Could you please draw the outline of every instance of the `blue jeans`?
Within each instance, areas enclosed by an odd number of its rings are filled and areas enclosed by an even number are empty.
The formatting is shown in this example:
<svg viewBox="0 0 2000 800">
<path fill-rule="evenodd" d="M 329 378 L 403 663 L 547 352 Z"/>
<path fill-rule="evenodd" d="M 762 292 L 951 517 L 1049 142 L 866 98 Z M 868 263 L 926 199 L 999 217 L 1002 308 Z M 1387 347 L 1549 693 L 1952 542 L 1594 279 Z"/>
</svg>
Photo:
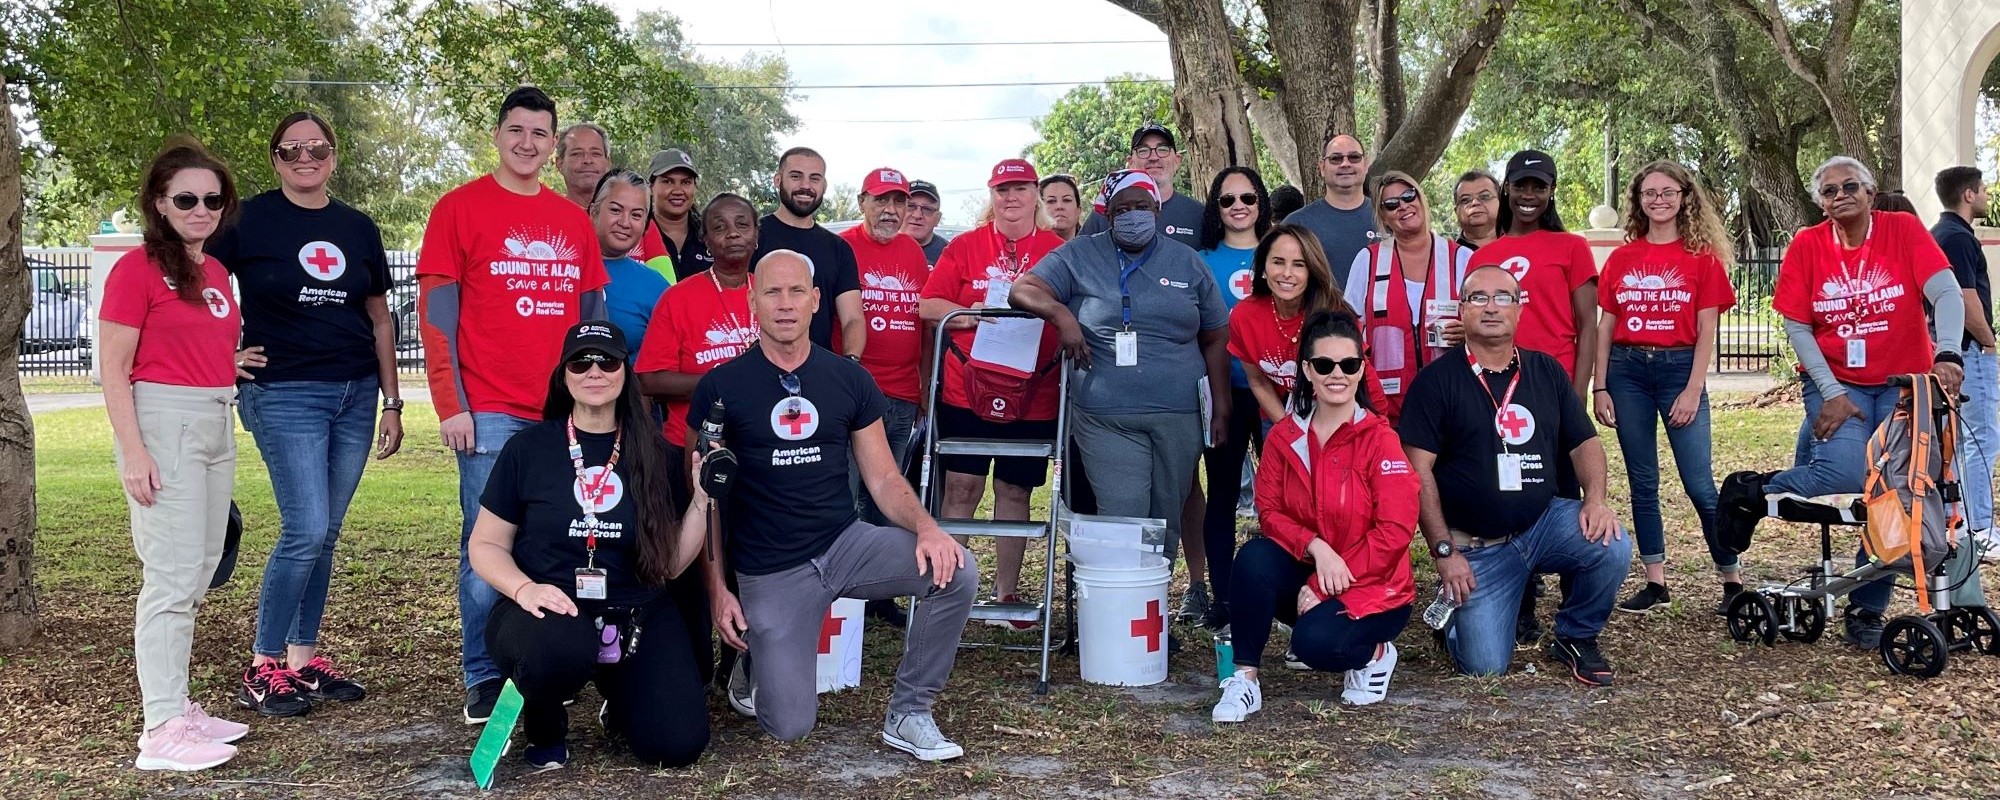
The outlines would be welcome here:
<svg viewBox="0 0 2000 800">
<path fill-rule="evenodd" d="M 918 413 L 918 406 L 914 403 L 894 398 L 888 398 L 883 419 L 884 430 L 892 455 L 899 465 L 904 464 Z M 856 509 L 860 517 L 871 524 L 884 527 L 891 525 L 882 514 L 861 478 L 860 470 L 850 454 L 849 482 L 856 499 Z"/>
<path fill-rule="evenodd" d="M 1625 464 L 1631 495 L 1634 533 L 1642 563 L 1655 564 L 1665 561 L 1664 527 L 1660 509 L 1658 433 L 1687 384 L 1695 358 L 1694 350 L 1650 351 L 1614 345 L 1610 352 L 1605 383 L 1618 419 L 1616 433 Z M 1712 562 L 1723 572 L 1737 572 L 1738 556 L 1718 541 L 1716 520 L 1718 495 L 1711 465 L 1712 446 L 1709 401 L 1704 390 L 1693 421 L 1681 428 L 1665 424 L 1666 434 L 1683 487 L 1697 515 Z"/>
<path fill-rule="evenodd" d="M 1507 543 L 1462 551 L 1472 569 L 1476 585 L 1471 597 L 1455 612 L 1448 630 L 1449 649 L 1461 672 L 1473 675 L 1498 675 L 1506 673 L 1516 644 L 1515 629 L 1524 590 L 1531 575 L 1553 573 L 1563 576 L 1568 587 L 1565 601 L 1555 617 L 1554 634 L 1565 639 L 1594 639 L 1608 619 L 1631 558 L 1632 543 L 1620 533 L 1603 545 L 1583 538 L 1579 519 L 1581 501 L 1556 497 L 1533 526 Z"/>
<path fill-rule="evenodd" d="M 1809 497 L 1829 494 L 1861 492 L 1865 478 L 1867 440 L 1879 426 L 1893 414 L 1901 390 L 1886 386 L 1861 386 L 1842 383 L 1846 397 L 1858 407 L 1863 416 L 1847 418 L 1829 440 L 1812 439 L 1809 428 L 1817 418 L 1824 402 L 1816 383 L 1808 379 L 1803 382 L 1806 432 L 1805 461 L 1775 475 L 1765 483 L 1766 494 L 1789 493 Z M 1851 604 L 1879 613 L 1887 608 L 1893 589 L 1893 576 L 1886 576 L 1851 592 Z M 1857 550 L 1856 565 L 1870 563 L 1865 550 Z"/>
<path fill-rule="evenodd" d="M 253 650 L 257 655 L 283 658 L 286 645 L 315 647 L 327 597 L 334 552 L 343 521 L 368 461 L 375 430 L 375 407 L 381 386 L 373 375 L 354 381 L 303 381 L 242 384 L 239 390 L 239 413 L 245 428 L 252 434 L 267 468 L 280 518 L 280 533 L 265 568 L 261 584 Z"/>
<path fill-rule="evenodd" d="M 1967 433 L 1960 447 L 1962 466 L 1961 484 L 1970 530 L 1990 530 L 1993 526 L 1993 467 L 2000 454 L 2000 424 L 1996 424 L 1996 403 L 2000 403 L 2000 388 L 1995 385 L 2000 379 L 2000 367 L 1993 352 L 1981 350 L 1976 347 L 1964 353 L 1964 393 L 1970 398 L 1960 409 Z"/>
<path fill-rule="evenodd" d="M 462 665 L 465 686 L 470 687 L 483 681 L 503 677 L 488 651 L 485 635 L 488 617 L 500 596 L 499 592 L 479 578 L 471 569 L 467 555 L 469 536 L 478 514 L 480 497 L 501 450 L 512 436 L 536 421 L 496 412 L 473 412 L 474 434 L 474 452 L 457 454 L 462 521 L 458 578 L 458 602 L 461 615 Z"/>
</svg>

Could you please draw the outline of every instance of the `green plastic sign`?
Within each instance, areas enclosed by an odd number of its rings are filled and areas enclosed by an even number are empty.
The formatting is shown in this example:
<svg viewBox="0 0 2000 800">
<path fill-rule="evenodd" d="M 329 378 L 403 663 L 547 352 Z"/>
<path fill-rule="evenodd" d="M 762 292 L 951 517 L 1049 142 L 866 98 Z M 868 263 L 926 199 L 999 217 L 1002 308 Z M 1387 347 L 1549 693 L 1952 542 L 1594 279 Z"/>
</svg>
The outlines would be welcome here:
<svg viewBox="0 0 2000 800">
<path fill-rule="evenodd" d="M 470 766 L 479 788 L 485 790 L 492 788 L 496 769 L 500 758 L 504 755 L 523 706 L 522 698 L 511 679 L 505 683 L 492 713 L 485 725 L 470 758 Z"/>
</svg>

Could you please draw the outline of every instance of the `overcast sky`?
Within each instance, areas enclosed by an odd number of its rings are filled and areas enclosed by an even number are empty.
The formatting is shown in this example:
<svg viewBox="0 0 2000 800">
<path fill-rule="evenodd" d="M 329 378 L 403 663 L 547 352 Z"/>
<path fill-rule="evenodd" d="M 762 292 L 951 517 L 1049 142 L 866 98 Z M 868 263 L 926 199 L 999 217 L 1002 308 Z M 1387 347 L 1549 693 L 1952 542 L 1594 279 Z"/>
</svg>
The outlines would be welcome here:
<svg viewBox="0 0 2000 800">
<path fill-rule="evenodd" d="M 932 89 L 801 89 L 792 107 L 802 126 L 778 146 L 809 145 L 827 156 L 830 183 L 856 185 L 867 170 L 886 165 L 939 185 L 946 224 L 964 224 L 984 205 L 984 181 L 995 161 L 1016 155 L 1036 138 L 1029 118 L 1047 113 L 1050 104 L 1075 85 L 1128 71 L 1170 78 L 1170 55 L 1160 30 L 1102 0 L 1006 0 L 994 3 L 897 0 L 703 0 L 611 0 L 623 15 L 662 7 L 682 19 L 689 43 L 783 43 L 791 46 L 754 48 L 782 53 L 798 86 L 969 83 L 1059 82 L 1063 85 Z M 1147 39 L 1150 44 L 978 47 L 809 47 L 802 44 L 831 42 L 1018 42 Z M 703 46 L 697 51 L 705 56 L 736 60 L 751 48 Z"/>
</svg>

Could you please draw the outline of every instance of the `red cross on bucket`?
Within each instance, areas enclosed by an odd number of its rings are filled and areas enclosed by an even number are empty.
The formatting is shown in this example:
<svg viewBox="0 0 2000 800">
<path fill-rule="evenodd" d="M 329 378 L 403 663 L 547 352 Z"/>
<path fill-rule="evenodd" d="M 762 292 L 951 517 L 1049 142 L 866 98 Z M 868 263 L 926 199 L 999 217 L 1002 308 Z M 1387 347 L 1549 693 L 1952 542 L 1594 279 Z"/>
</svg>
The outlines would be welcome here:
<svg viewBox="0 0 2000 800">
<path fill-rule="evenodd" d="M 330 274 L 333 268 L 339 265 L 341 259 L 328 253 L 324 247 L 315 248 L 314 254 L 306 259 L 306 263 L 314 268 L 319 274 L 324 275 Z"/>
<path fill-rule="evenodd" d="M 1529 420 L 1515 411 L 1515 406 L 1510 405 L 1500 413 L 1497 419 L 1498 426 L 1506 438 L 1510 440 L 1518 438 L 1524 433 L 1529 424 Z"/>
<path fill-rule="evenodd" d="M 810 413 L 794 410 L 783 418 L 782 424 L 789 428 L 792 435 L 796 436 L 800 435 L 804 426 L 811 423 L 813 418 Z"/>
<path fill-rule="evenodd" d="M 843 631 L 846 618 L 834 616 L 830 606 L 822 624 L 819 637 L 818 654 L 827 655 L 831 653 L 832 639 Z"/>
<path fill-rule="evenodd" d="M 1238 274 L 1231 282 L 1232 289 L 1240 296 L 1250 296 L 1253 286 L 1253 277 L 1251 273 L 1246 271 Z"/>
<path fill-rule="evenodd" d="M 1165 629 L 1160 600 L 1148 600 L 1145 613 L 1130 622 L 1131 636 L 1135 638 L 1144 637 L 1147 641 L 1147 652 L 1155 652 L 1160 650 L 1160 638 Z"/>
</svg>

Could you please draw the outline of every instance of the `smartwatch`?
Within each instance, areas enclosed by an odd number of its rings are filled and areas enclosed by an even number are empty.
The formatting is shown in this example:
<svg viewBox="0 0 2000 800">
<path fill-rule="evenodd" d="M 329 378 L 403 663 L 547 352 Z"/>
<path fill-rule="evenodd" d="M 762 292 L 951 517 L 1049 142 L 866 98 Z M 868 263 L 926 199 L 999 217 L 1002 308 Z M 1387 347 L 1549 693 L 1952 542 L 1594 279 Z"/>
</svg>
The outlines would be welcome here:
<svg viewBox="0 0 2000 800">
<path fill-rule="evenodd" d="M 1451 540 L 1448 539 L 1435 542 L 1430 547 L 1430 552 L 1434 558 L 1439 560 L 1451 557 L 1456 551 Z"/>
</svg>

